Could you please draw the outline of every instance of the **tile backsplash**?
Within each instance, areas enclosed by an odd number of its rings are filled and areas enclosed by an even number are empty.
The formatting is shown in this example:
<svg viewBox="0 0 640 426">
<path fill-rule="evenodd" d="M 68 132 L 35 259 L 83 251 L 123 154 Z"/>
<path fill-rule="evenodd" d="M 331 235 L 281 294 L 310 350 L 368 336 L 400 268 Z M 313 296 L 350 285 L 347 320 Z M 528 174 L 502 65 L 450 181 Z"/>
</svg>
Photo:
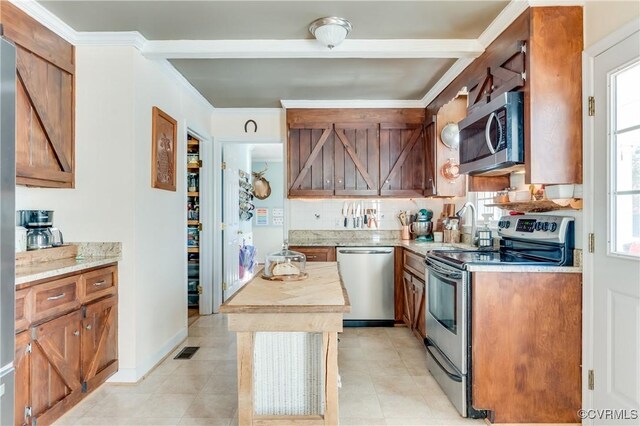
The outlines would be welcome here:
<svg viewBox="0 0 640 426">
<path fill-rule="evenodd" d="M 345 202 L 349 203 L 362 204 L 363 209 L 377 209 L 378 229 L 385 230 L 400 230 L 401 226 L 397 215 L 402 210 L 407 210 L 413 213 L 423 208 L 432 210 L 434 214 L 434 221 L 440 216 L 444 203 L 455 203 L 457 208 L 461 207 L 467 199 L 460 198 L 440 199 L 356 199 L 291 199 L 288 204 L 289 214 L 289 230 L 331 230 L 344 229 L 342 210 Z M 350 219 L 347 229 L 353 229 L 352 223 Z M 370 230 L 365 227 L 361 230 Z"/>
</svg>

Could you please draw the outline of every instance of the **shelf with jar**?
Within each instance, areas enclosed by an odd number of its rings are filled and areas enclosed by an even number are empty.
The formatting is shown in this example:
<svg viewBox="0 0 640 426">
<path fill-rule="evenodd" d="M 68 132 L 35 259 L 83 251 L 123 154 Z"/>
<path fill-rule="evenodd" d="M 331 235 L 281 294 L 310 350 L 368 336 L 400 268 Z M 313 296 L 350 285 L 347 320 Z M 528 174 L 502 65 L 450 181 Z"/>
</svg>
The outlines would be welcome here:
<svg viewBox="0 0 640 426">
<path fill-rule="evenodd" d="M 187 239 L 186 243 L 188 258 L 188 273 L 186 279 L 186 284 L 188 289 L 187 300 L 189 308 L 198 308 L 199 304 L 199 284 L 200 278 L 199 257 L 199 244 L 201 225 L 199 221 L 200 217 L 200 194 L 199 190 L 200 176 L 200 169 L 202 165 L 200 158 L 200 140 L 188 134 L 187 143 L 187 177 L 186 181 L 187 189 L 187 198 L 186 202 L 187 214 Z"/>
</svg>

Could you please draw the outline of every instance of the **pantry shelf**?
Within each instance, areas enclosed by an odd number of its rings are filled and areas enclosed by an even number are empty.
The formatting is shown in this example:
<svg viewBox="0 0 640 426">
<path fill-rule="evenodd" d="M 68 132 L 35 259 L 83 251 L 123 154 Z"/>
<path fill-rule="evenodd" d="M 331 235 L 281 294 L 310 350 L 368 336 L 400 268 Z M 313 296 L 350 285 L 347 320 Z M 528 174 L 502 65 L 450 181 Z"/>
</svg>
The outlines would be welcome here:
<svg viewBox="0 0 640 426">
<path fill-rule="evenodd" d="M 546 212 L 560 210 L 581 210 L 583 204 L 582 199 L 572 198 L 574 199 L 552 200 L 540 200 L 516 202 L 500 203 L 486 204 L 487 207 L 497 207 L 501 209 L 513 211 L 521 213 Z"/>
</svg>

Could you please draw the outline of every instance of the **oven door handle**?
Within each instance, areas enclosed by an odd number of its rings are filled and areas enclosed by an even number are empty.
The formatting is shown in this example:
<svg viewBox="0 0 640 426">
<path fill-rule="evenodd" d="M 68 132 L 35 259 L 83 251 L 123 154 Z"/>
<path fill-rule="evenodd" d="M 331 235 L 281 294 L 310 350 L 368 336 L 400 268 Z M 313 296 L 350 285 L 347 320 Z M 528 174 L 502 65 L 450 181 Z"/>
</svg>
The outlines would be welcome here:
<svg viewBox="0 0 640 426">
<path fill-rule="evenodd" d="M 428 338 L 424 338 L 424 343 L 426 347 L 427 352 L 429 355 L 443 372 L 452 380 L 458 382 L 462 382 L 462 377 L 459 375 L 448 371 L 433 353 L 430 348 L 432 347 L 445 359 L 446 359 L 444 355 L 438 347 L 434 345 L 432 341 Z"/>
<path fill-rule="evenodd" d="M 458 279 L 462 278 L 462 273 L 457 271 L 450 270 L 440 266 L 431 260 L 425 257 L 425 262 L 428 268 L 434 272 L 448 278 L 454 279 Z"/>
</svg>

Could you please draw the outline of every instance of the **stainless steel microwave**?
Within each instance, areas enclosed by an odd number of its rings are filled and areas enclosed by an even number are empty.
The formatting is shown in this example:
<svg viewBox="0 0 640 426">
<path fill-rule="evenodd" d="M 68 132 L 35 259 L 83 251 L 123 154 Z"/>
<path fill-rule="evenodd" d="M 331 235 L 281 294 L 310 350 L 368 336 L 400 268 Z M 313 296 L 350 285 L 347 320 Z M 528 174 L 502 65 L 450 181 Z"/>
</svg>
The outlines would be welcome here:
<svg viewBox="0 0 640 426">
<path fill-rule="evenodd" d="M 523 92 L 506 92 L 483 106 L 478 108 L 459 123 L 460 135 L 460 173 L 472 175 L 499 175 L 523 169 L 524 161 L 524 125 Z"/>
</svg>

